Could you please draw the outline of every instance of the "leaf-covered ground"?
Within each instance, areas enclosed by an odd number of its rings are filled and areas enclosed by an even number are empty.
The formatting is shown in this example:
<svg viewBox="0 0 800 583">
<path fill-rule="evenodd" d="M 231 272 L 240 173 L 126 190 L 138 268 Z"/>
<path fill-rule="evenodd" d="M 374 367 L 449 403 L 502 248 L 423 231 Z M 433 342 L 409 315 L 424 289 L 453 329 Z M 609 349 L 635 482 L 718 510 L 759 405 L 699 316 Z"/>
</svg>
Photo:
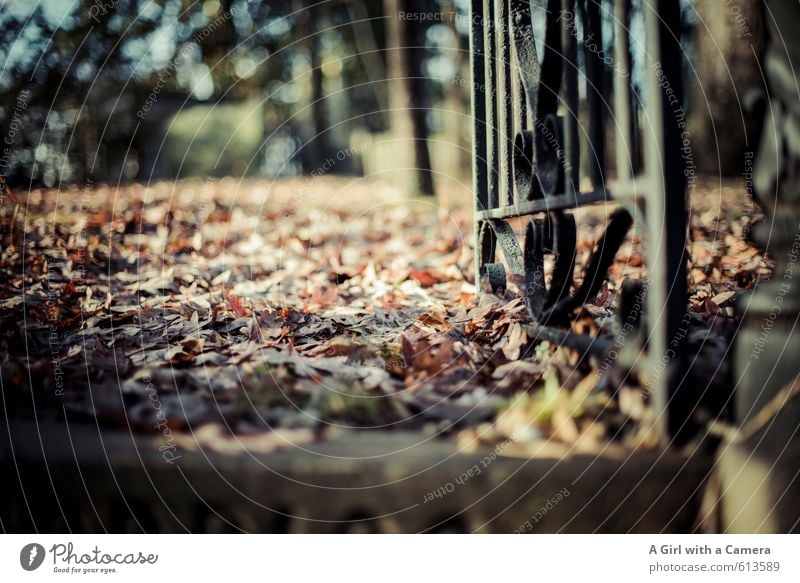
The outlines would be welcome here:
<svg viewBox="0 0 800 583">
<path fill-rule="evenodd" d="M 0 259 L 0 368 L 5 416 L 98 420 L 105 425 L 148 432 L 170 431 L 182 443 L 201 440 L 224 452 L 232 434 L 254 449 L 267 450 L 284 441 L 285 432 L 294 439 L 323 439 L 331 432 L 373 428 L 524 441 L 548 438 L 572 444 L 618 441 L 634 447 L 647 447 L 647 395 L 625 375 L 601 374 L 602 365 L 526 335 L 527 312 L 513 285 L 503 298 L 486 294 L 477 299 L 472 281 L 473 239 L 469 203 L 407 201 L 386 184 L 361 180 L 294 180 L 278 181 L 200 181 L 8 193 L 2 207 L 2 255 Z M 708 383 L 729 343 L 733 297 L 770 273 L 760 252 L 745 242 L 745 234 L 757 217 L 739 185 L 713 185 L 693 190 L 691 226 L 692 331 L 689 336 L 699 390 L 714 397 Z M 607 287 L 577 315 L 575 329 L 612 338 L 620 332 L 613 315 L 621 280 L 644 275 L 642 252 L 634 235 L 621 251 Z M 610 209 L 603 206 L 579 213 L 579 267 L 585 263 Z"/>
</svg>

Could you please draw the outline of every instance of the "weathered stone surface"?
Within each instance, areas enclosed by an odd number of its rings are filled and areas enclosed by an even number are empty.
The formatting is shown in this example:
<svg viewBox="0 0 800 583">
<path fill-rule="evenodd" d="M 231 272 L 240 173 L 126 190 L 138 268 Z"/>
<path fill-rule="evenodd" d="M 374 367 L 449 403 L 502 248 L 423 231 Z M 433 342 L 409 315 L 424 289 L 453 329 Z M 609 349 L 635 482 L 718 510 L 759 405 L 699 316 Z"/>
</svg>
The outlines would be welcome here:
<svg viewBox="0 0 800 583">
<path fill-rule="evenodd" d="M 800 521 L 800 483 L 797 479 L 800 468 L 800 442 L 796 439 L 800 430 L 796 422 L 800 413 L 800 401 L 796 398 L 790 402 L 759 431 L 743 442 L 723 442 L 718 452 L 714 481 L 715 510 L 718 514 L 718 528 L 725 532 L 738 533 L 774 533 L 797 532 Z"/>
<path fill-rule="evenodd" d="M 206 532 L 210 531 L 287 532 L 512 532 L 518 529 L 527 532 L 684 532 L 693 529 L 700 502 L 701 486 L 710 466 L 708 459 L 667 454 L 569 454 L 565 447 L 545 446 L 533 457 L 498 456 L 486 463 L 490 450 L 460 453 L 452 443 L 432 440 L 419 444 L 419 435 L 391 433 L 361 433 L 307 448 L 261 455 L 226 455 L 183 452 L 174 464 L 166 463 L 150 438 L 134 439 L 118 431 L 98 433 L 96 427 L 47 426 L 38 431 L 32 423 L 12 426 L 13 456 L 7 434 L 0 440 L 0 462 L 9 494 L 3 498 L 0 513 L 4 527 L 12 531 L 91 531 Z M 469 476 L 467 471 L 477 465 L 481 472 Z"/>
</svg>

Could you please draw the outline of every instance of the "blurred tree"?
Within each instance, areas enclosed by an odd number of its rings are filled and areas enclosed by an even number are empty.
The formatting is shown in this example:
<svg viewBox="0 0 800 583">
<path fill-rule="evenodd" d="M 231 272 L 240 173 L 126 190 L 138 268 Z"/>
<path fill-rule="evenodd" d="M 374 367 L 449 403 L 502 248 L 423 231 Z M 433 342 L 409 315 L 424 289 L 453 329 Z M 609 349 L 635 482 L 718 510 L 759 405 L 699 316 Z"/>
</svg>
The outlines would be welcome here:
<svg viewBox="0 0 800 583">
<path fill-rule="evenodd" d="M 430 6 L 420 0 L 384 0 L 387 30 L 387 69 L 391 126 L 401 148 L 407 143 L 413 154 L 411 167 L 416 167 L 416 192 L 426 195 L 434 195 L 434 182 L 428 140 L 425 91 L 426 81 L 423 75 L 424 50 L 423 37 L 428 18 L 422 18 L 431 12 Z"/>
<path fill-rule="evenodd" d="M 756 0 L 731 0 L 724 2 L 713 0 L 696 0 L 695 45 L 694 68 L 697 74 L 691 85 L 690 133 L 698 171 L 719 175 L 741 175 L 744 170 L 744 153 L 746 149 L 753 151 L 757 145 L 747 138 L 753 134 L 754 125 L 762 123 L 747 106 L 747 93 L 761 84 L 762 75 L 757 61 L 763 42 L 764 28 L 760 2 Z M 691 81 L 695 73 L 690 71 L 687 76 Z"/>
<path fill-rule="evenodd" d="M 13 147 L 4 160 L 2 172 L 12 182 L 56 183 L 64 181 L 119 180 L 138 176 L 145 179 L 163 175 L 163 140 L 173 115 L 196 104 L 246 100 L 256 96 L 268 103 L 264 123 L 275 139 L 270 146 L 293 154 L 298 143 L 296 129 L 290 120 L 298 104 L 298 87 L 293 76 L 304 67 L 292 42 L 295 15 L 285 3 L 267 3 L 243 0 L 80 0 L 74 3 L 57 0 L 47 3 L 15 2 L 0 14 L 0 59 L 5 64 L 0 75 L 0 124 L 5 139 L 14 119 Z M 285 161 L 277 166 L 291 172 L 292 164 Z"/>
<path fill-rule="evenodd" d="M 53 183 L 63 175 L 68 178 L 87 175 L 106 162 L 108 151 L 90 147 L 86 142 L 91 136 L 103 132 L 109 145 L 125 134 L 131 135 L 136 124 L 129 118 L 125 123 L 109 125 L 107 108 L 101 102 L 101 97 L 108 95 L 111 86 L 126 84 L 135 56 L 125 50 L 124 38 L 142 37 L 153 31 L 165 15 L 164 7 L 154 2 L 146 13 L 138 14 L 138 0 L 121 0 L 105 3 L 85 1 L 72 4 L 58 2 L 34 4 L 13 1 L 0 12 L 0 60 L 4 63 L 0 75 L 0 117 L 5 144 L 10 149 L 3 170 L 11 182 L 30 180 Z M 10 136 L 10 124 L 13 120 L 18 130 Z M 119 94 L 119 105 L 126 105 L 123 96 Z"/>
<path fill-rule="evenodd" d="M 228 143 L 245 124 L 250 143 L 254 135 L 252 123 L 261 124 L 262 144 L 239 165 L 247 172 L 280 175 L 314 171 L 331 154 L 347 148 L 353 131 L 384 132 L 389 125 L 415 144 L 408 166 L 417 168 L 418 191 L 434 191 L 428 140 L 431 92 L 438 98 L 442 88 L 424 79 L 423 67 L 431 56 L 425 47 L 425 33 L 432 27 L 419 21 L 398 22 L 397 13 L 430 10 L 418 0 L 295 0 L 283 3 L 254 0 L 51 0 L 41 4 L 12 0 L 0 14 L 0 132 L 11 142 L 1 158 L 0 173 L 14 183 L 45 184 L 163 178 L 199 168 L 183 161 L 215 160 L 213 155 L 165 151 L 178 147 L 213 147 L 230 149 Z M 335 164 L 329 172 L 351 172 L 359 167 L 357 158 L 349 156 Z M 393 32 L 386 27 L 387 5 L 395 2 L 391 12 L 397 29 Z M 216 165 L 205 170 L 214 175 L 233 171 L 230 165 Z M 410 48 L 386 53 L 388 37 L 393 35 L 395 48 Z M 215 116 L 214 107 L 226 105 L 224 116 Z M 226 119 L 224 126 L 210 127 L 215 119 Z M 189 115 L 183 111 L 197 108 L 203 115 Z"/>
<path fill-rule="evenodd" d="M 297 34 L 300 40 L 304 45 L 309 56 L 310 77 L 311 79 L 310 104 L 312 127 L 312 134 L 305 146 L 312 161 L 310 166 L 314 167 L 323 164 L 330 151 L 328 144 L 328 132 L 329 126 L 323 85 L 324 81 L 322 65 L 322 39 L 324 27 L 327 22 L 326 13 L 330 5 L 319 4 L 315 3 L 305 10 L 300 0 L 294 0 L 293 7 L 297 15 Z"/>
<path fill-rule="evenodd" d="M 385 54 L 383 49 L 386 45 L 385 27 L 383 25 L 383 2 L 379 0 L 366 4 L 361 0 L 349 0 L 346 4 L 350 19 L 353 36 L 354 46 L 362 63 L 364 75 L 363 81 L 369 84 L 374 101 L 371 107 L 367 107 L 365 111 L 372 112 L 369 116 L 369 126 L 376 131 L 382 131 L 389 127 L 388 115 L 389 111 L 387 85 L 385 81 L 387 68 Z"/>
</svg>

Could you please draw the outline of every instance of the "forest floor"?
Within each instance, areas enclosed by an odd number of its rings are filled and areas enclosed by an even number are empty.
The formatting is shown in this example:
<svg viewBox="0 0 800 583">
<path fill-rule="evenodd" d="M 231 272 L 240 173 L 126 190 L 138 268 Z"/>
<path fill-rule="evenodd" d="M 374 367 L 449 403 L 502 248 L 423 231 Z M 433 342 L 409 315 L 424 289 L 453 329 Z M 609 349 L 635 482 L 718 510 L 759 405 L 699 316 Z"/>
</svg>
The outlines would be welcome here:
<svg viewBox="0 0 800 583">
<path fill-rule="evenodd" d="M 605 374 L 598 359 L 578 360 L 570 351 L 527 336 L 527 311 L 513 284 L 504 296 L 477 295 L 473 282 L 473 238 L 470 207 L 462 199 L 410 201 L 380 182 L 327 178 L 318 180 L 244 181 L 187 181 L 89 189 L 41 190 L 8 196 L 0 212 L 0 369 L 6 417 L 17 418 L 92 420 L 128 431 L 159 432 L 167 426 L 181 446 L 229 451 L 232 439 L 252 450 L 267 451 L 286 444 L 322 439 L 334 432 L 401 429 L 488 442 L 551 440 L 579 446 L 614 441 L 633 448 L 649 448 L 648 395 L 624 375 Z M 713 396 L 724 376 L 717 368 L 730 342 L 733 300 L 771 272 L 761 252 L 745 242 L 745 234 L 759 216 L 746 199 L 743 184 L 700 184 L 691 192 L 690 336 L 699 390 Z M 576 315 L 574 329 L 614 339 L 619 330 L 613 315 L 621 280 L 645 275 L 642 253 L 635 233 L 623 247 L 602 291 Z M 579 211 L 578 275 L 604 226 L 611 204 Z"/>
</svg>

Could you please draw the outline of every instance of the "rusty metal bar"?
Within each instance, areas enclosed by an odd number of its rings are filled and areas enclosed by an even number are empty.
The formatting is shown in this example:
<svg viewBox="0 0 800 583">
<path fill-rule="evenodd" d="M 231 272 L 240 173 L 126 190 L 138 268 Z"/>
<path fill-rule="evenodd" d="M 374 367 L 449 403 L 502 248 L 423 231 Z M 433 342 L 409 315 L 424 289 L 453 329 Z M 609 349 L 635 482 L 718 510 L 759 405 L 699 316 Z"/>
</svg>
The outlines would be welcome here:
<svg viewBox="0 0 800 583">
<path fill-rule="evenodd" d="M 612 201 L 612 193 L 604 189 L 582 193 L 577 196 L 567 195 L 552 196 L 528 201 L 523 201 L 511 206 L 500 207 L 477 213 L 476 220 L 501 219 L 512 218 L 544 212 L 567 209 L 571 209 L 581 206 Z"/>
<path fill-rule="evenodd" d="M 470 37 L 471 104 L 473 118 L 472 129 L 472 175 L 474 194 L 475 212 L 479 213 L 489 208 L 487 153 L 486 97 L 485 88 L 484 35 L 483 29 L 482 8 L 483 0 L 472 0 L 470 7 L 470 20 L 471 24 Z M 480 254 L 475 252 L 475 274 L 480 273 Z M 475 236 L 477 242 L 478 236 L 479 223 L 475 222 Z"/>
<path fill-rule="evenodd" d="M 532 153 L 525 142 L 525 137 L 533 123 L 534 111 L 530 111 L 528 107 L 528 95 L 525 87 L 526 81 L 530 74 L 531 60 L 535 60 L 535 55 L 529 55 L 526 51 L 521 50 L 515 35 L 524 34 L 530 32 L 528 41 L 532 43 L 532 30 L 529 23 L 522 22 L 523 17 L 515 0 L 509 0 L 510 4 L 508 8 L 508 25 L 511 56 L 511 75 L 513 106 L 513 131 L 510 136 L 511 158 L 510 165 L 511 175 L 510 196 L 512 204 L 516 204 L 529 198 L 531 188 L 530 181 L 522 183 L 518 182 L 519 174 L 517 166 L 522 159 L 527 167 L 533 164 Z M 529 9 L 525 14 L 529 17 Z M 531 173 L 526 173 L 529 178 Z"/>
<path fill-rule="evenodd" d="M 614 51 L 614 111 L 616 158 L 616 181 L 623 182 L 633 177 L 633 148 L 634 140 L 632 119 L 628 112 L 632 112 L 630 80 L 631 65 L 629 45 L 630 0 L 614 0 Z"/>
<path fill-rule="evenodd" d="M 586 72 L 586 91 L 589 145 L 588 158 L 589 174 L 593 188 L 600 188 L 604 183 L 605 179 L 604 175 L 606 164 L 605 110 L 606 102 L 604 64 L 599 51 L 603 51 L 603 35 L 600 14 L 600 0 L 586 0 L 585 8 L 584 49 L 584 56 Z"/>
<path fill-rule="evenodd" d="M 498 141 L 499 140 L 496 110 L 497 95 L 496 56 L 494 33 L 497 24 L 494 17 L 494 0 L 483 0 L 483 6 L 481 23 L 483 27 L 484 67 L 484 80 L 486 139 L 486 153 L 488 188 L 488 208 L 494 208 L 499 206 Z"/>
<path fill-rule="evenodd" d="M 495 28 L 497 83 L 500 93 L 496 96 L 497 104 L 497 119 L 499 134 L 499 170 L 500 204 L 508 205 L 513 204 L 513 186 L 512 163 L 514 134 L 513 129 L 513 95 L 512 91 L 510 42 L 508 33 L 509 9 L 507 0 L 495 0 Z"/>
<path fill-rule="evenodd" d="M 578 73 L 576 27 L 574 22 L 575 0 L 562 0 L 562 21 L 561 40 L 563 57 L 562 68 L 564 95 L 564 131 L 565 175 L 565 194 L 576 197 L 580 187 L 580 149 L 578 128 L 579 114 Z M 574 15 L 568 19 L 566 15 Z"/>
</svg>

